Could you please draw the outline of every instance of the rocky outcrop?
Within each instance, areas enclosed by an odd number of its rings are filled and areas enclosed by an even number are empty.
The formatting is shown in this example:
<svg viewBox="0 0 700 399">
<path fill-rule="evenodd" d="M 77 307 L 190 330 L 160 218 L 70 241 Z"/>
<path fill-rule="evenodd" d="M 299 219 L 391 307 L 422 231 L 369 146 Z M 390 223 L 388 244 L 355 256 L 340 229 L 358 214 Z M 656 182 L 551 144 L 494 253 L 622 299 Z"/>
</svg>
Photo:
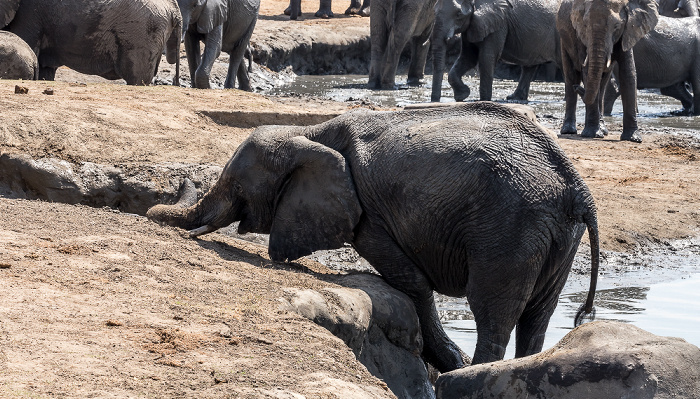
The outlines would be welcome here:
<svg viewBox="0 0 700 399">
<path fill-rule="evenodd" d="M 287 289 L 283 301 L 285 310 L 294 311 L 322 326 L 344 341 L 353 351 L 358 360 L 374 375 L 383 380 L 398 398 L 418 398 L 422 399 L 434 397 L 434 391 L 429 381 L 426 367 L 420 355 L 423 343 L 417 316 L 412 301 L 404 294 L 388 286 L 380 276 L 369 274 L 352 274 L 338 278 L 336 282 L 344 287 L 338 288 L 328 288 L 317 291 L 313 290 Z"/>
<path fill-rule="evenodd" d="M 585 324 L 571 331 L 552 349 L 528 357 L 472 366 L 441 375 L 436 382 L 436 396 L 440 399 L 465 398 L 596 398 L 633 398 L 637 399 L 700 398 L 700 349 L 680 338 L 660 337 L 629 324 L 609 321 L 598 321 Z"/>
</svg>

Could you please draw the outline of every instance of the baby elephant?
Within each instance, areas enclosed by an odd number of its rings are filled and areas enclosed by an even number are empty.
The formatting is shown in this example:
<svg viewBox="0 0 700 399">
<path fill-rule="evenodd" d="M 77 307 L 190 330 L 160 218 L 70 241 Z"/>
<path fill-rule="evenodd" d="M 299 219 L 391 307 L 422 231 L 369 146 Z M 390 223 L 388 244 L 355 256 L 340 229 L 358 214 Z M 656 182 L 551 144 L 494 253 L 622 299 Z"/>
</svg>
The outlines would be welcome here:
<svg viewBox="0 0 700 399">
<path fill-rule="evenodd" d="M 0 30 L 0 79 L 19 79 L 34 80 L 38 79 L 38 62 L 35 54 L 26 42 L 16 35 L 10 32 Z"/>
<path fill-rule="evenodd" d="M 392 286 L 408 295 L 415 305 L 424 342 L 423 356 L 442 373 L 465 366 L 458 346 L 448 338 L 441 325 L 433 298 L 433 290 L 451 296 L 467 297 L 477 325 L 478 338 L 473 363 L 481 363 L 502 359 L 512 330 L 516 327 L 516 356 L 521 357 L 541 351 L 548 323 L 570 270 L 581 236 L 588 229 L 592 255 L 592 287 L 584 310 L 591 311 L 598 264 L 598 232 L 596 210 L 591 193 L 564 153 L 548 133 L 514 109 L 488 101 L 453 106 L 394 112 L 353 111 L 316 126 L 267 126 L 258 128 L 240 145 L 209 192 L 192 207 L 157 205 L 146 213 L 151 220 L 190 230 L 192 236 L 209 233 L 239 220 L 238 232 L 270 233 L 269 254 L 274 261 L 294 260 L 318 250 L 338 248 L 349 242 Z"/>
</svg>

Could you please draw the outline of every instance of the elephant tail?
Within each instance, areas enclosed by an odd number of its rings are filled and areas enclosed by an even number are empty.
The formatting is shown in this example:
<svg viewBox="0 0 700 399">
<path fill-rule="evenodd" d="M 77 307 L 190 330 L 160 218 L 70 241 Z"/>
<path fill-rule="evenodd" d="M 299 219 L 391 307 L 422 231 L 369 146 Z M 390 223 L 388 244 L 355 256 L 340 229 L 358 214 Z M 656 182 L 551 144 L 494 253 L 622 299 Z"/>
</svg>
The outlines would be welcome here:
<svg viewBox="0 0 700 399">
<path fill-rule="evenodd" d="M 587 197 L 585 213 L 582 215 L 583 221 L 587 226 L 591 252 L 591 273 L 589 290 L 586 301 L 579 309 L 576 314 L 574 321 L 574 327 L 578 326 L 583 323 L 583 319 L 587 314 L 590 319 L 595 318 L 595 309 L 593 305 L 597 282 L 600 259 L 599 234 L 598 227 L 597 212 L 590 193 L 588 193 Z"/>
</svg>

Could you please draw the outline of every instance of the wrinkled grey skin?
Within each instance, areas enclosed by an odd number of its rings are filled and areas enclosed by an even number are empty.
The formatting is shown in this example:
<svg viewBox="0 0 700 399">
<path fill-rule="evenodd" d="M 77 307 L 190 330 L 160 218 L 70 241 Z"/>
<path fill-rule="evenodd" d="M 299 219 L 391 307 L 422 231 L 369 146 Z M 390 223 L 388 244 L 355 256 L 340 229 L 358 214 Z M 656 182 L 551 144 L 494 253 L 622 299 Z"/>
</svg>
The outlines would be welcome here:
<svg viewBox="0 0 700 399">
<path fill-rule="evenodd" d="M 185 46 L 191 77 L 192 87 L 203 89 L 211 89 L 210 80 L 211 70 L 215 61 L 223 50 L 230 55 L 229 66 L 224 88 L 234 89 L 237 75 L 240 89 L 251 91 L 248 73 L 243 62 L 244 56 L 257 21 L 260 4 L 260 0 L 177 0 L 183 16 L 183 31 Z M 200 47 L 200 41 L 206 45 L 202 54 Z"/>
<path fill-rule="evenodd" d="M 395 89 L 395 76 L 401 53 L 409 41 L 411 48 L 411 58 L 408 73 L 408 85 L 419 85 L 424 76 L 424 70 L 430 43 L 429 41 L 435 20 L 435 5 L 438 0 L 373 0 L 370 18 L 371 61 L 370 63 L 368 89 Z"/>
<path fill-rule="evenodd" d="M 238 232 L 270 233 L 269 254 L 274 261 L 294 260 L 318 250 L 342 247 L 344 242 L 351 243 L 391 286 L 407 294 L 415 304 L 424 340 L 423 356 L 442 373 L 465 366 L 458 348 L 444 333 L 434 304 L 433 290 L 449 296 L 467 297 L 477 325 L 478 338 L 473 364 L 502 359 L 512 330 L 516 325 L 516 357 L 540 352 L 548 322 L 567 277 L 582 234 L 588 226 L 592 252 L 592 287 L 584 310 L 591 312 L 598 264 L 598 239 L 596 209 L 590 192 L 562 150 L 546 132 L 511 108 L 488 101 L 453 106 L 394 112 L 353 111 L 321 124 L 307 127 L 271 126 L 258 128 L 240 145 L 211 190 L 196 204 L 190 207 L 158 205 L 146 212 L 150 220 L 190 230 L 192 236 L 208 233 L 240 220 Z"/>
<path fill-rule="evenodd" d="M 561 37 L 562 67 L 565 79 L 565 118 L 560 134 L 576 134 L 576 103 L 578 94 L 582 95 L 586 108 L 585 126 L 581 134 L 584 137 L 603 137 L 608 132 L 600 118 L 605 88 L 611 76 L 613 62 L 617 62 L 620 71 L 619 76 L 620 90 L 623 106 L 623 129 L 621 140 L 641 142 L 642 138 L 638 132 L 636 91 L 637 87 L 637 79 L 633 54 L 633 46 L 645 35 L 655 27 L 658 17 L 657 6 L 655 0 L 563 0 L 557 18 L 557 28 Z M 579 85 L 583 81 L 585 85 L 585 90 Z"/>
<path fill-rule="evenodd" d="M 361 4 L 359 0 L 351 0 L 351 4 L 345 12 L 345 15 L 358 15 L 366 17 L 370 17 L 370 0 L 364 0 Z M 326 19 L 334 17 L 334 14 L 331 9 L 332 0 L 320 0 L 319 5 L 319 9 L 315 14 L 316 17 Z M 284 11 L 284 15 L 289 15 L 291 20 L 295 20 L 302 14 L 301 7 L 301 0 L 290 0 L 290 4 Z"/>
<path fill-rule="evenodd" d="M 700 93 L 700 17 L 674 18 L 659 16 L 658 22 L 653 31 L 641 38 L 634 47 L 633 55 L 636 68 L 638 89 L 653 88 L 661 88 L 661 94 L 668 95 L 681 101 L 683 109 L 675 114 L 686 115 L 694 115 L 700 112 L 700 96 L 693 97 L 693 93 Z M 604 103 L 605 114 L 609 114 L 619 93 L 611 82 L 606 89 Z M 694 92 L 690 93 L 684 82 L 690 82 Z"/>
<path fill-rule="evenodd" d="M 18 8 L 20 4 L 20 0 L 0 0 L 0 29 L 4 28 L 8 24 L 12 21 Z"/>
<path fill-rule="evenodd" d="M 675 18 L 694 17 L 700 16 L 700 10 L 699 12 L 700 5 L 698 0 L 658 0 L 658 9 L 659 15 Z"/>
<path fill-rule="evenodd" d="M 109 79 L 123 79 L 130 85 L 150 85 L 156 71 L 165 47 L 168 63 L 177 63 L 179 48 L 179 36 L 182 20 L 175 0 L 21 0 L 20 7 L 7 29 L 22 38 L 37 54 L 40 69 L 39 79 L 54 80 L 56 68 L 63 65 L 82 73 L 96 75 Z"/>
<path fill-rule="evenodd" d="M 37 58 L 32 50 L 21 38 L 10 32 L 4 31 L 0 31 L 0 79 L 16 79 L 37 80 L 39 71 Z"/>
<path fill-rule="evenodd" d="M 440 100 L 447 44 L 457 33 L 461 34 L 461 53 L 449 72 L 448 81 L 453 89 L 455 101 L 463 101 L 470 95 L 470 88 L 462 82 L 462 78 L 468 71 L 478 66 L 480 77 L 480 100 L 492 100 L 493 77 L 496 64 L 499 60 L 523 66 L 518 86 L 513 94 L 508 96 L 509 100 L 527 101 L 530 83 L 534 78 L 539 64 L 552 61 L 560 66 L 560 50 L 559 37 L 555 25 L 556 14 L 561 0 L 438 0 L 436 20 L 431 40 L 433 44 L 433 79 L 431 101 L 436 102 Z"/>
<path fill-rule="evenodd" d="M 509 399 L 542 398 L 651 399 L 700 398 L 700 348 L 680 338 L 658 336 L 630 324 L 612 321 L 597 321 L 586 323 L 570 332 L 551 349 L 533 357 L 506 360 L 492 364 L 470 367 L 441 375 L 436 382 L 436 396 L 441 399 L 477 399 L 490 398 Z"/>
</svg>

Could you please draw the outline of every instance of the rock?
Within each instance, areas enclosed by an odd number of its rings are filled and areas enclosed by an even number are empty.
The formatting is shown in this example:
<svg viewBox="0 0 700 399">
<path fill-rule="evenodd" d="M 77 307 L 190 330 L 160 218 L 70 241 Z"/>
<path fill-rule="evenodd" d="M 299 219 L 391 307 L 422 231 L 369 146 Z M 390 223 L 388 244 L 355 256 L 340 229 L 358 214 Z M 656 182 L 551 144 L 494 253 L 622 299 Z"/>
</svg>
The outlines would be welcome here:
<svg viewBox="0 0 700 399">
<path fill-rule="evenodd" d="M 15 94 L 28 94 L 29 89 L 25 86 L 21 86 L 17 85 L 15 87 Z"/>
<path fill-rule="evenodd" d="M 464 398 L 601 398 L 638 398 L 700 398 L 700 349 L 680 338 L 657 336 L 630 324 L 608 321 L 597 321 L 584 324 L 571 331 L 552 349 L 532 356 L 472 366 L 442 374 L 436 382 L 436 396 L 441 399 Z"/>
<path fill-rule="evenodd" d="M 296 289 L 285 290 L 284 306 L 287 310 L 296 312 L 322 326 L 344 341 L 353 351 L 358 360 L 374 375 L 384 381 L 392 392 L 399 398 L 434 398 L 434 392 L 429 381 L 425 364 L 420 356 L 423 344 L 418 320 L 412 301 L 404 294 L 388 286 L 381 277 L 366 272 L 339 277 L 335 282 L 344 287 L 338 288 L 327 288 L 320 291 Z"/>
<path fill-rule="evenodd" d="M 43 94 L 50 95 L 54 95 L 54 89 L 52 88 L 46 88 L 43 92 Z"/>
</svg>

